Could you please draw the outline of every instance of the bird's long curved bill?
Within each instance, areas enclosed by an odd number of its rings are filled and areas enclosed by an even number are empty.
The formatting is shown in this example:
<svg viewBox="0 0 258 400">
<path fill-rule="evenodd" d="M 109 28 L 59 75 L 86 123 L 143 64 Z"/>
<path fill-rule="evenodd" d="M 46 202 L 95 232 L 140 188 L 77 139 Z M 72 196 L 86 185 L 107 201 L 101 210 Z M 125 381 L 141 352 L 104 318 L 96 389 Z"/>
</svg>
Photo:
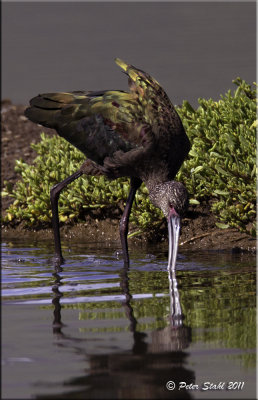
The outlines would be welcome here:
<svg viewBox="0 0 258 400">
<path fill-rule="evenodd" d="M 180 229 L 180 217 L 176 216 L 172 216 L 168 218 L 168 223 L 169 243 L 169 249 L 168 266 L 168 270 L 174 270 L 176 265 L 177 254 L 178 250 L 179 235 Z"/>
</svg>

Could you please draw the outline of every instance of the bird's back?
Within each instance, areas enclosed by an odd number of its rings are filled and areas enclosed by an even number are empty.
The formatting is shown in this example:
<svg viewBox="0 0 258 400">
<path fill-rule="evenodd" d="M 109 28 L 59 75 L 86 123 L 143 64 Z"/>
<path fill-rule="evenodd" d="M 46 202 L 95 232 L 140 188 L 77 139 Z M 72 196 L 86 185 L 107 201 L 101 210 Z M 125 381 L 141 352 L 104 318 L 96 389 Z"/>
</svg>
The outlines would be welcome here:
<svg viewBox="0 0 258 400">
<path fill-rule="evenodd" d="M 130 92 L 112 90 L 93 92 L 80 91 L 67 93 L 52 93 L 42 94 L 30 100 L 30 107 L 26 109 L 25 114 L 32 121 L 47 127 L 54 128 L 58 133 L 84 153 L 87 157 L 101 165 L 107 164 L 108 169 L 116 168 L 118 176 L 124 175 L 141 174 L 136 168 L 148 168 L 148 163 L 161 161 L 165 163 L 170 176 L 174 175 L 180 167 L 190 148 L 189 142 L 179 117 L 168 97 L 156 80 L 146 73 L 116 58 L 117 64 L 125 71 L 129 78 Z M 119 162 L 121 167 L 119 172 Z"/>
</svg>

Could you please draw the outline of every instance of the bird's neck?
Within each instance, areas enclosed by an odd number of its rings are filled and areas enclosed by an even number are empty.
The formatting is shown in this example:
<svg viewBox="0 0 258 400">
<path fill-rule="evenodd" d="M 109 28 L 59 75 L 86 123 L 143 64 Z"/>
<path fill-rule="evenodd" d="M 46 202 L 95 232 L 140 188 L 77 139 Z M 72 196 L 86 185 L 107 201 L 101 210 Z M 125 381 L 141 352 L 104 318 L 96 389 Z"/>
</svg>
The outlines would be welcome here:
<svg viewBox="0 0 258 400">
<path fill-rule="evenodd" d="M 142 179 L 144 182 L 150 193 L 153 192 L 158 185 L 163 183 L 169 180 L 166 172 L 160 171 L 157 174 L 156 170 L 154 173 L 149 174 Z"/>
<path fill-rule="evenodd" d="M 156 179 L 155 181 L 151 179 L 147 180 L 144 181 L 144 182 L 150 194 L 151 193 L 152 193 L 155 188 L 159 182 Z"/>
<path fill-rule="evenodd" d="M 162 186 L 163 183 L 167 181 L 167 176 L 153 175 L 149 177 L 149 179 L 144 180 L 144 182 L 149 192 L 149 197 L 152 204 L 160 208 L 158 198 L 159 187 Z"/>
</svg>

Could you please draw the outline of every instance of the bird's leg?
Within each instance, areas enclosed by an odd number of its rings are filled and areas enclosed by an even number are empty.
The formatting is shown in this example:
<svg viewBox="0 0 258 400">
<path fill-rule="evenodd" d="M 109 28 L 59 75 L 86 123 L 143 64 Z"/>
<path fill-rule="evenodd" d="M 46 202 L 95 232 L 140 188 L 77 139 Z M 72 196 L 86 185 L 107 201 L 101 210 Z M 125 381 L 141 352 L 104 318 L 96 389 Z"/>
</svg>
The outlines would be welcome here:
<svg viewBox="0 0 258 400">
<path fill-rule="evenodd" d="M 127 241 L 128 227 L 129 219 L 132 206 L 137 189 L 139 188 L 142 182 L 139 178 L 134 178 L 134 176 L 131 180 L 130 190 L 129 194 L 123 214 L 120 223 L 120 236 L 122 247 L 122 249 L 125 265 L 129 265 L 128 245 Z"/>
<path fill-rule="evenodd" d="M 56 265 L 61 265 L 64 261 L 62 254 L 60 236 L 59 222 L 58 209 L 58 201 L 60 193 L 66 186 L 79 177 L 84 173 L 80 170 L 78 170 L 78 171 L 71 175 L 61 182 L 52 187 L 50 191 L 50 197 L 52 209 L 52 222 L 54 235 L 55 249 L 55 255 L 54 260 Z"/>
</svg>

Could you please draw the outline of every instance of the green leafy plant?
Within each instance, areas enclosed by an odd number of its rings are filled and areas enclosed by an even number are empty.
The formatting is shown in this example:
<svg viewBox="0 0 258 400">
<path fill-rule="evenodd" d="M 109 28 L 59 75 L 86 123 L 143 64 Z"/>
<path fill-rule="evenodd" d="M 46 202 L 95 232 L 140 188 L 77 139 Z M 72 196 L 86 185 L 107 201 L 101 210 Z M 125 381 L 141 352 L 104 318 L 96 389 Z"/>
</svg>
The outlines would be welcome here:
<svg viewBox="0 0 258 400">
<path fill-rule="evenodd" d="M 192 147 L 190 151 L 190 156 L 181 169 L 178 175 L 178 179 L 184 181 L 189 191 L 195 195 L 195 199 L 200 201 L 207 198 L 212 199 L 212 211 L 219 219 L 217 226 L 222 228 L 235 227 L 242 231 L 246 231 L 248 223 L 254 221 L 256 213 L 256 187 L 255 183 L 256 171 L 256 131 L 255 127 L 256 111 L 256 91 L 251 86 L 238 77 L 234 82 L 238 87 L 232 96 L 230 89 L 219 101 L 198 99 L 200 105 L 196 111 L 185 101 L 182 108 L 178 109 L 188 135 L 192 143 Z M 248 230 L 254 235 L 254 225 Z"/>
<path fill-rule="evenodd" d="M 234 82 L 238 86 L 233 96 L 229 90 L 219 101 L 199 99 L 199 106 L 196 110 L 186 101 L 177 109 L 192 145 L 188 158 L 184 163 L 176 178 L 185 184 L 190 194 L 192 205 L 209 199 L 212 203 L 211 210 L 218 219 L 217 226 L 221 228 L 233 227 L 254 234 L 256 192 L 255 187 L 256 165 L 256 100 L 256 90 L 238 77 Z M 22 177 L 14 187 L 7 182 L 2 195 L 11 196 L 14 200 L 6 212 L 3 222 L 15 224 L 24 221 L 26 226 L 48 226 L 51 222 L 51 211 L 49 195 L 50 188 L 77 170 L 85 159 L 83 154 L 59 136 L 47 136 L 42 132 L 40 143 L 30 145 L 39 153 L 31 166 L 20 160 L 16 161 L 15 169 Z M 128 179 L 122 178 L 112 181 L 104 177 L 82 176 L 61 193 L 59 203 L 60 222 L 84 221 L 86 215 L 92 215 L 101 212 L 102 217 L 123 208 L 129 189 Z M 135 234 L 145 231 L 150 231 L 151 227 L 161 224 L 164 218 L 160 210 L 153 206 L 149 201 L 147 188 L 143 184 L 137 193 L 130 220 L 137 228 Z"/>
</svg>

